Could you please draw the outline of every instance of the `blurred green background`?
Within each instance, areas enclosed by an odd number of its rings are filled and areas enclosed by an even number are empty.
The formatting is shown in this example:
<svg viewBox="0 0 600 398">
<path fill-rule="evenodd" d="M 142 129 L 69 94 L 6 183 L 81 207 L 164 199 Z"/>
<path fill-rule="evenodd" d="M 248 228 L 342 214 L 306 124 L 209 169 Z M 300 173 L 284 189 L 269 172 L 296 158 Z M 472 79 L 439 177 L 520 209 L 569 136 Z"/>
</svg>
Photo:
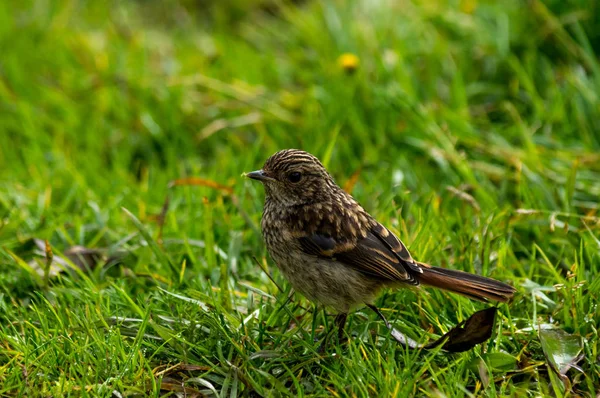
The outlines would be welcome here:
<svg viewBox="0 0 600 398">
<path fill-rule="evenodd" d="M 0 2 L 0 363 L 0 395 L 158 395 L 179 392 L 226 396 L 316 395 L 359 396 L 453 395 L 577 394 L 596 396 L 600 382 L 598 351 L 600 156 L 600 3 L 584 1 L 330 1 L 238 0 L 126 1 L 28 0 Z M 371 313 L 360 312 L 351 319 L 349 347 L 336 346 L 338 357 L 319 360 L 313 340 L 330 320 L 299 297 L 289 304 L 252 258 L 256 258 L 285 290 L 290 290 L 265 252 L 259 232 L 263 190 L 240 177 L 242 172 L 257 169 L 274 151 L 294 146 L 319 156 L 340 185 L 348 188 L 367 210 L 400 236 L 419 260 L 488 275 L 513 283 L 520 290 L 512 306 L 502 306 L 496 337 L 482 348 L 457 356 L 408 352 L 386 338 L 389 333 Z M 442 293 L 388 292 L 377 302 L 399 329 L 419 339 L 442 334 L 483 305 Z M 48 240 L 55 257 L 77 245 L 110 255 L 127 253 L 117 265 L 47 279 L 40 270 L 46 264 L 31 239 Z M 193 186 L 172 186 L 171 180 L 199 177 Z M 551 338 L 538 332 L 540 324 L 558 332 Z M 564 365 L 553 363 L 554 356 L 570 358 Z M 167 369 L 180 362 L 189 368 Z"/>
</svg>

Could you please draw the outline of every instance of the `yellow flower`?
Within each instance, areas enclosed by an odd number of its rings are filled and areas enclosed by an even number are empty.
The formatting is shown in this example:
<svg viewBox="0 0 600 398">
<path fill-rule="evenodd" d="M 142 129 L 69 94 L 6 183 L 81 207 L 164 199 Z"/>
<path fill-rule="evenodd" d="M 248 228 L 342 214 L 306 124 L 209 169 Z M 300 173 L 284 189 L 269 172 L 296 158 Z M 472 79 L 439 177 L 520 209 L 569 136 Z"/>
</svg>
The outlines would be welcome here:
<svg viewBox="0 0 600 398">
<path fill-rule="evenodd" d="M 346 72 L 351 73 L 355 71 L 358 67 L 360 62 L 359 58 L 354 54 L 350 53 L 345 53 L 340 55 L 337 61 L 339 66 Z"/>
</svg>

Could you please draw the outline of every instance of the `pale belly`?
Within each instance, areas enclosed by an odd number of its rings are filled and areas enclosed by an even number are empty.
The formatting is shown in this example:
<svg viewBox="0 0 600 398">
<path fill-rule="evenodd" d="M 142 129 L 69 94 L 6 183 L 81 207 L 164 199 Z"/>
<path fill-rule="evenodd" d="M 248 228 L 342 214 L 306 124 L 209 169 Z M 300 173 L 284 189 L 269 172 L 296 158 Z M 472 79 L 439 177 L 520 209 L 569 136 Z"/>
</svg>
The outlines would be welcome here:
<svg viewBox="0 0 600 398">
<path fill-rule="evenodd" d="M 339 312 L 346 313 L 355 308 L 367 304 L 371 304 L 378 291 L 382 287 L 382 283 L 359 272 L 352 268 L 334 260 L 325 259 L 291 250 L 283 251 L 270 251 L 271 255 L 281 271 L 294 288 L 310 300 L 333 308 Z"/>
</svg>

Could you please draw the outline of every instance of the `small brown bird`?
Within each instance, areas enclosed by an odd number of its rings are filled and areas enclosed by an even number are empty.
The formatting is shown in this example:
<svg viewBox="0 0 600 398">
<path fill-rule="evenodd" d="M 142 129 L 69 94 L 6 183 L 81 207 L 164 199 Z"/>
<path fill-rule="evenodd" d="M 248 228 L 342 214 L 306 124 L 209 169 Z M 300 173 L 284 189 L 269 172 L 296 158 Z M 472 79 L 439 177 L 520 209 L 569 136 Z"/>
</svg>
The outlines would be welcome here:
<svg viewBox="0 0 600 398">
<path fill-rule="evenodd" d="M 422 284 L 458 293 L 473 299 L 506 302 L 516 293 L 513 287 L 502 282 L 461 271 L 435 267 L 414 260 L 405 246 L 396 236 L 367 213 L 352 196 L 341 189 L 316 157 L 301 150 L 289 149 L 277 152 L 266 161 L 262 169 L 245 175 L 250 178 L 263 182 L 266 194 L 262 223 L 262 233 L 271 256 L 292 286 L 310 300 L 333 308 L 339 313 L 336 322 L 341 337 L 348 312 L 357 306 L 367 305 L 381 317 L 389 328 L 389 323 L 372 303 L 382 288 Z"/>
</svg>

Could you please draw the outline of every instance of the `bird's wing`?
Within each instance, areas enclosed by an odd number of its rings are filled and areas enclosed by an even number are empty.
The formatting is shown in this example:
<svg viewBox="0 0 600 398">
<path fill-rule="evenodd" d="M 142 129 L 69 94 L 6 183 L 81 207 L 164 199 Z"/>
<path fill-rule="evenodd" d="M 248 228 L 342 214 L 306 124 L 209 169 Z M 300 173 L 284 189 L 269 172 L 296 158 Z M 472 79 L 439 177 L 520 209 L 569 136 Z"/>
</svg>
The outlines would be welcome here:
<svg viewBox="0 0 600 398">
<path fill-rule="evenodd" d="M 351 266 L 366 274 L 389 281 L 399 281 L 411 284 L 418 284 L 415 274 L 423 272 L 418 264 L 413 260 L 404 244 L 392 233 L 380 224 L 376 222 L 363 238 L 335 237 L 330 234 L 317 231 L 316 233 L 298 238 L 300 246 L 305 253 L 321 257 L 335 259 Z"/>
</svg>

